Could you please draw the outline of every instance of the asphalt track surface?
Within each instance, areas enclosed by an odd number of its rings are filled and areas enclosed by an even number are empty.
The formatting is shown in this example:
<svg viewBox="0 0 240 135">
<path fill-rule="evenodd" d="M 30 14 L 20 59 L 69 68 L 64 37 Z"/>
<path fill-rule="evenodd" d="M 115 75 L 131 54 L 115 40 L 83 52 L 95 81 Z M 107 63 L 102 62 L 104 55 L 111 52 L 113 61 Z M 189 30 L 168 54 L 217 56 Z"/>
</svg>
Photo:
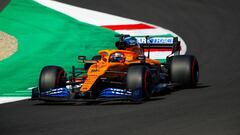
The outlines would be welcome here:
<svg viewBox="0 0 240 135">
<path fill-rule="evenodd" d="M 165 0 L 123 0 L 119 1 L 111 0 L 84 0 L 80 1 L 72 0 L 66 0 L 66 2 L 79 6 L 138 20 L 147 22 L 167 28 L 180 35 L 186 42 L 190 53 L 196 55 L 199 61 L 201 72 L 200 84 L 198 88 L 179 90 L 166 95 L 155 98 L 148 102 L 141 104 L 113 103 L 99 105 L 69 104 L 47 105 L 29 101 L 24 101 L 0 105 L 0 134 L 4 135 L 11 134 L 22 134 L 26 135 L 39 134 L 53 134 L 57 135 L 76 134 L 86 135 L 99 134 L 108 134 L 151 135 L 155 134 L 162 135 L 240 135 L 240 89 L 239 85 L 240 71 L 239 53 L 240 33 L 240 11 L 239 6 L 240 2 L 233 0 L 173 0 L 169 1 Z"/>
</svg>

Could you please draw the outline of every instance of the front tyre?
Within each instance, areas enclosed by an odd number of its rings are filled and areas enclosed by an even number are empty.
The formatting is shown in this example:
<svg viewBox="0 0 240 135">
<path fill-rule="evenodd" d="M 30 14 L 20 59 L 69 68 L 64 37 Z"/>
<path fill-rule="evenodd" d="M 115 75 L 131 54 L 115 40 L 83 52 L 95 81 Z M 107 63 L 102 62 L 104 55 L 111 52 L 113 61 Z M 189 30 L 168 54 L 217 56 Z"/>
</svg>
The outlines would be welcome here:
<svg viewBox="0 0 240 135">
<path fill-rule="evenodd" d="M 152 91 L 152 79 L 151 74 L 149 68 L 143 65 L 132 65 L 134 66 L 130 66 L 127 73 L 127 88 L 130 90 L 132 90 L 132 97 L 137 100 L 142 99 L 149 99 L 151 97 Z"/>
<path fill-rule="evenodd" d="M 56 66 L 45 66 L 42 70 L 40 74 L 39 83 L 39 88 L 40 92 L 45 92 L 51 89 L 57 88 L 66 87 L 66 76 L 65 72 L 62 67 Z"/>
</svg>

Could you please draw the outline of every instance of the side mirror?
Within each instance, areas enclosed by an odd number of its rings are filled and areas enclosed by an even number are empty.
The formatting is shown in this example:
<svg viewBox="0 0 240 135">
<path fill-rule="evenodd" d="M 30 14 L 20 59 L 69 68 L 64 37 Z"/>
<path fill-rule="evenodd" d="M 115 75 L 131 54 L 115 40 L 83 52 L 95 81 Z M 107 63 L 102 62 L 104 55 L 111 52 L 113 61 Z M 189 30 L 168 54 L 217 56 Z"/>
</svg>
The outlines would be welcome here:
<svg viewBox="0 0 240 135">
<path fill-rule="evenodd" d="M 139 60 L 145 60 L 145 56 L 144 55 L 140 55 L 136 58 Z"/>
<path fill-rule="evenodd" d="M 143 55 L 140 55 L 136 58 L 142 62 L 140 63 L 145 63 L 145 58 L 147 58 Z"/>
<path fill-rule="evenodd" d="M 78 56 L 78 60 L 86 60 L 86 56 Z"/>
<path fill-rule="evenodd" d="M 84 63 L 85 59 L 86 61 L 86 56 L 78 56 L 78 60 Z"/>
</svg>

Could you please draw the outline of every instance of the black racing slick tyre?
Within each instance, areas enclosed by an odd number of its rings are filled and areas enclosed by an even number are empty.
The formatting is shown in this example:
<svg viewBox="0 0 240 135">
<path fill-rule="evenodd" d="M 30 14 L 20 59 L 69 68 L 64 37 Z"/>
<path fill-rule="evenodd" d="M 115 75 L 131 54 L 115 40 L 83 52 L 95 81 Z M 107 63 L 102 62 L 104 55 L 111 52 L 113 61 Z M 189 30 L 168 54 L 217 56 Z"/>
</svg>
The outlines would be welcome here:
<svg viewBox="0 0 240 135">
<path fill-rule="evenodd" d="M 44 92 L 49 90 L 49 89 L 65 87 L 66 85 L 66 76 L 65 72 L 62 67 L 56 66 L 45 66 L 42 70 L 40 74 L 39 83 L 39 88 L 40 92 Z"/>
<path fill-rule="evenodd" d="M 193 56 L 189 55 L 177 55 L 179 56 L 174 56 L 171 61 L 170 66 L 170 78 L 171 82 L 177 86 L 188 87 L 194 87 L 198 83 L 199 77 L 199 68 L 197 59 Z"/>
<path fill-rule="evenodd" d="M 130 66 L 127 73 L 127 88 L 130 90 L 132 90 L 133 96 L 133 98 L 137 98 L 148 99 L 151 97 L 152 91 L 152 79 L 151 74 L 149 68 L 143 65 L 132 65 L 134 66 Z M 136 92 L 138 93 L 133 93 Z"/>
</svg>

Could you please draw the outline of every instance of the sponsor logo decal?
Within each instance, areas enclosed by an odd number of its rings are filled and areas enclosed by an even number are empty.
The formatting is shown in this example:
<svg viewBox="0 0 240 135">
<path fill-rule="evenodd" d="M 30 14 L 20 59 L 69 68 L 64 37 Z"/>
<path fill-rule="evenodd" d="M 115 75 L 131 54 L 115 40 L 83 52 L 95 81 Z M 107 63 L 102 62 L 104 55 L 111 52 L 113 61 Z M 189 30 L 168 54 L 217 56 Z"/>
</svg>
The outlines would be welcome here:
<svg viewBox="0 0 240 135">
<path fill-rule="evenodd" d="M 147 44 L 145 43 L 154 44 L 173 44 L 174 40 L 174 38 L 172 37 L 152 37 L 148 38 L 147 42 L 146 43 L 146 38 L 144 37 L 136 37 L 138 43 L 141 44 Z"/>
</svg>

